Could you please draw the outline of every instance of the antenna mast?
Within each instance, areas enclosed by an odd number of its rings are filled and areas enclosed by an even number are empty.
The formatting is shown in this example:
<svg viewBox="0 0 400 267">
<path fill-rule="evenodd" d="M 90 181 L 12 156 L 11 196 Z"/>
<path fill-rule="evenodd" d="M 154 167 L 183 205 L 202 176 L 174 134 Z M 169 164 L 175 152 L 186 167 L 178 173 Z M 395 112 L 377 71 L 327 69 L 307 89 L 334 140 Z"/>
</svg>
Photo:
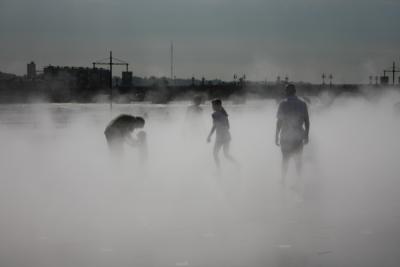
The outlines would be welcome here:
<svg viewBox="0 0 400 267">
<path fill-rule="evenodd" d="M 174 52 L 173 49 L 174 49 L 173 47 L 173 43 L 171 40 L 170 55 L 170 72 L 171 78 L 170 76 L 172 83 L 174 80 L 174 72 L 173 63 L 174 65 L 173 59 L 174 61 L 173 55 L 174 57 L 173 52 Z"/>
</svg>

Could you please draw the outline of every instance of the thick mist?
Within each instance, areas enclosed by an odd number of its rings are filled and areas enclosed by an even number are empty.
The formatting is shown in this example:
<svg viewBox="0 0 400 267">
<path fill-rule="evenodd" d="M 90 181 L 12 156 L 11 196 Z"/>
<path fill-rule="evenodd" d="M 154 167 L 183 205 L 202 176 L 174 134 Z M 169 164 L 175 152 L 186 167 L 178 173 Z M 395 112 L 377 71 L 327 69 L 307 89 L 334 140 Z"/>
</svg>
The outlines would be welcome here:
<svg viewBox="0 0 400 267">
<path fill-rule="evenodd" d="M 310 143 L 304 150 L 304 169 L 301 179 L 304 190 L 302 199 L 289 188 L 297 178 L 292 161 L 289 170 L 289 186 L 284 188 L 279 184 L 281 152 L 274 142 L 277 103 L 273 101 L 249 101 L 243 105 L 224 104 L 230 119 L 232 139 L 231 152 L 240 163 L 240 169 L 229 164 L 221 153 L 222 175 L 217 175 L 212 156 L 213 143 L 207 144 L 206 138 L 211 126 L 211 107 L 208 102 L 203 107 L 203 115 L 196 123 L 185 118 L 188 103 L 178 102 L 167 105 L 136 104 L 132 105 L 114 105 L 111 113 L 107 104 L 41 104 L 0 106 L 0 266 L 36 267 L 109 266 L 297 266 L 397 266 L 400 259 L 400 197 L 399 193 L 400 117 L 394 106 L 400 99 L 400 94 L 393 91 L 380 96 L 331 98 L 328 94 L 312 99 L 309 108 L 311 124 Z M 117 161 L 109 155 L 103 132 L 108 122 L 122 112 L 145 117 L 148 142 L 148 162 L 142 165 L 136 148 L 126 147 L 124 160 Z"/>
</svg>

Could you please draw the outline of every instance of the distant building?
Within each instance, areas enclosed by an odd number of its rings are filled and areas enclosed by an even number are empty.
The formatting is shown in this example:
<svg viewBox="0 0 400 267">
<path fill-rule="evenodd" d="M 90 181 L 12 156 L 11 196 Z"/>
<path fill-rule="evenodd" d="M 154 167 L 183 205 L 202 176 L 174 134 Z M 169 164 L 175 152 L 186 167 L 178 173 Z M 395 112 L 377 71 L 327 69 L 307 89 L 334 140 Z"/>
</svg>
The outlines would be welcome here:
<svg viewBox="0 0 400 267">
<path fill-rule="evenodd" d="M 100 89 L 109 87 L 110 77 L 110 71 L 105 69 L 99 68 L 72 67 L 71 67 L 46 66 L 43 71 L 44 78 L 47 80 L 55 80 L 66 83 L 71 89 L 85 90 L 83 89 Z"/>
<path fill-rule="evenodd" d="M 382 76 L 381 75 L 380 80 L 381 85 L 388 85 L 389 83 L 389 77 L 387 76 Z"/>
<path fill-rule="evenodd" d="M 130 71 L 125 71 L 123 72 L 122 73 L 122 82 L 121 86 L 124 87 L 131 87 L 132 85 L 132 77 L 133 79 L 132 72 Z"/>
<path fill-rule="evenodd" d="M 30 79 L 35 79 L 36 77 L 36 65 L 33 61 L 27 64 L 27 78 Z"/>
</svg>

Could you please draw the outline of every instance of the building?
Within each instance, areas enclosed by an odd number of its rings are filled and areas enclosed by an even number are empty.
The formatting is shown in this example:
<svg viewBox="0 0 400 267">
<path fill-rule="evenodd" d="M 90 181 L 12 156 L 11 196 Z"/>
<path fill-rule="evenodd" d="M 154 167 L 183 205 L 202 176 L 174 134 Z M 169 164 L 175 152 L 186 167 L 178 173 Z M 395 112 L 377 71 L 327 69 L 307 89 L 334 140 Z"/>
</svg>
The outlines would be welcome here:
<svg viewBox="0 0 400 267">
<path fill-rule="evenodd" d="M 122 71 L 122 82 L 121 86 L 124 87 L 131 87 L 132 85 L 133 75 L 132 77 L 132 72 L 128 71 L 124 71 L 123 73 Z"/>
<path fill-rule="evenodd" d="M 100 89 L 109 87 L 110 77 L 110 71 L 102 68 L 70 67 L 48 66 L 44 68 L 43 73 L 45 80 L 55 80 L 63 82 L 73 89 L 83 90 L 86 89 Z"/>
<path fill-rule="evenodd" d="M 33 61 L 27 64 L 27 78 L 30 79 L 35 79 L 36 77 L 36 65 Z"/>
<path fill-rule="evenodd" d="M 387 76 L 382 76 L 381 75 L 380 80 L 381 85 L 388 85 L 389 83 L 389 77 Z"/>
</svg>

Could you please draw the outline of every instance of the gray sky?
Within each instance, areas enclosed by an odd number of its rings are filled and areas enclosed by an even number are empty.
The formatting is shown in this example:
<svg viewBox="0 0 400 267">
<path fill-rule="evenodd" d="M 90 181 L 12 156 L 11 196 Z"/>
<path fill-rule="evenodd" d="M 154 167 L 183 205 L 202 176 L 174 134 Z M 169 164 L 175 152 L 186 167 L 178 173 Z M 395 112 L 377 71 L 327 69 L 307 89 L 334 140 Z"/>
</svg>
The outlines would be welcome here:
<svg viewBox="0 0 400 267">
<path fill-rule="evenodd" d="M 198 77 L 232 79 L 233 73 L 246 74 L 249 79 L 275 80 L 277 75 L 289 75 L 290 80 L 319 82 L 322 72 L 332 73 L 337 82 L 365 82 L 371 74 L 376 74 L 395 60 L 400 63 L 400 15 L 400 1 L 394 0 L 202 0 L 0 0 L 0 71 L 21 74 L 26 73 L 26 62 L 34 60 L 40 68 L 49 64 L 56 65 L 90 66 L 93 61 L 106 57 L 111 48 L 115 56 L 131 63 L 135 75 L 145 76 L 156 75 L 169 75 L 169 58 L 170 40 L 175 42 L 175 70 L 177 77 Z"/>
</svg>

